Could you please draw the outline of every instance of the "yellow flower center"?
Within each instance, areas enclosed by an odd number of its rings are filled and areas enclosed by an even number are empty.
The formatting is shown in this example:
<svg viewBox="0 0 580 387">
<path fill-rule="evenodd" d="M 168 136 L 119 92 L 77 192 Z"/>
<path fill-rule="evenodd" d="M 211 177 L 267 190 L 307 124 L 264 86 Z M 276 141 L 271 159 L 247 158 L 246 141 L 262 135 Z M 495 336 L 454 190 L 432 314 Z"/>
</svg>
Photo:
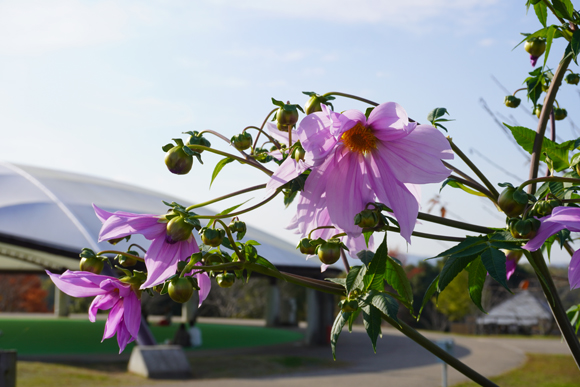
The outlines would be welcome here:
<svg viewBox="0 0 580 387">
<path fill-rule="evenodd" d="M 354 127 L 347 131 L 342 134 L 341 139 L 344 144 L 353 152 L 358 152 L 364 154 L 376 148 L 376 138 L 373 133 L 371 129 L 366 127 L 362 123 L 358 122 Z"/>
</svg>

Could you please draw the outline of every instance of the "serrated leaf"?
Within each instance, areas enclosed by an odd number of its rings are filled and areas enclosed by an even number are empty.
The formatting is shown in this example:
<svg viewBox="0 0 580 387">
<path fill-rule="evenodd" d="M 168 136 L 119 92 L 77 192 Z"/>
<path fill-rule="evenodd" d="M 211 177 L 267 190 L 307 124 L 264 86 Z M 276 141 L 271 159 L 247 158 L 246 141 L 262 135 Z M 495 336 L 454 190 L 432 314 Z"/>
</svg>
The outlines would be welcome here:
<svg viewBox="0 0 580 387">
<path fill-rule="evenodd" d="M 407 303 L 411 305 L 413 304 L 413 294 L 410 282 L 407 277 L 406 273 L 400 263 L 396 262 L 392 257 L 388 256 L 386 263 L 386 273 L 385 278 L 387 282 L 405 301 Z"/>
<path fill-rule="evenodd" d="M 368 302 L 369 302 L 381 312 L 394 320 L 398 322 L 397 313 L 398 315 L 398 303 L 394 298 L 387 294 L 371 290 L 366 300 Z"/>
<path fill-rule="evenodd" d="M 375 254 L 369 264 L 368 269 L 365 274 L 363 279 L 364 289 L 374 289 L 380 291 L 384 291 L 384 282 L 386 270 L 387 270 L 386 265 L 388 254 L 386 240 L 386 233 L 384 239 L 377 249 Z"/>
<path fill-rule="evenodd" d="M 220 173 L 224 166 L 234 161 L 234 159 L 228 158 L 226 157 L 218 162 L 215 167 L 213 172 L 212 175 L 210 183 L 210 189 L 213 183 L 213 182 L 219 173 Z"/>
<path fill-rule="evenodd" d="M 349 325 L 348 330 L 349 328 L 349 332 L 352 332 L 352 327 L 354 323 L 360 314 L 362 310 L 360 308 L 350 314 L 348 321 Z"/>
<path fill-rule="evenodd" d="M 442 292 L 451 281 L 473 261 L 481 254 L 488 250 L 487 246 L 483 245 L 483 246 L 474 246 L 474 254 L 465 254 L 461 256 L 451 256 L 445 263 L 440 274 L 438 284 L 438 291 Z"/>
<path fill-rule="evenodd" d="M 437 292 L 438 286 L 439 275 L 433 279 L 423 298 L 422 304 L 418 314 L 417 320 L 419 319 L 423 309 L 424 309 L 425 305 L 429 302 L 433 295 Z"/>
<path fill-rule="evenodd" d="M 565 194 L 564 190 L 564 186 L 562 182 L 550 181 L 549 183 L 548 181 L 548 186 L 551 193 L 559 199 L 563 199 Z"/>
<path fill-rule="evenodd" d="M 570 43 L 570 48 L 573 55 L 574 62 L 578 65 L 577 60 L 578 55 L 580 52 L 580 30 L 576 29 L 573 33 L 571 42 Z"/>
<path fill-rule="evenodd" d="M 382 313 L 375 307 L 371 305 L 367 305 L 362 308 L 363 324 L 368 335 L 371 340 L 373 347 L 374 352 L 376 353 L 376 344 L 378 337 L 381 333 Z"/>
<path fill-rule="evenodd" d="M 484 285 L 487 275 L 487 271 L 484 266 L 480 257 L 479 257 L 471 263 L 467 268 L 468 274 L 468 288 L 470 296 L 475 305 L 484 313 L 487 313 L 482 306 L 482 293 Z"/>
<path fill-rule="evenodd" d="M 505 230 L 501 230 L 488 235 L 489 241 L 490 241 L 492 246 L 496 246 L 494 242 L 520 242 L 527 241 L 524 239 L 518 239 L 513 237 L 510 232 Z"/>
<path fill-rule="evenodd" d="M 487 237 L 483 236 L 476 237 L 468 236 L 466 239 L 455 246 L 437 255 L 435 258 L 441 257 L 445 257 L 457 254 L 466 250 L 471 247 L 487 242 Z"/>
<path fill-rule="evenodd" d="M 344 326 L 348 320 L 350 313 L 340 312 L 335 319 L 331 331 L 330 340 L 331 344 L 333 359 L 336 360 L 336 346 L 338 338 Z"/>
<path fill-rule="evenodd" d="M 568 20 L 573 20 L 573 16 L 574 8 L 572 2 L 569 0 L 552 0 L 553 5 L 555 10 L 556 10 L 556 14 L 561 17 Z"/>
<path fill-rule="evenodd" d="M 226 215 L 230 213 L 248 202 L 254 198 L 251 198 L 242 203 L 231 207 L 224 210 L 216 215 Z"/>
<path fill-rule="evenodd" d="M 547 8 L 546 4 L 542 1 L 540 0 L 539 2 L 534 5 L 534 9 L 540 23 L 545 27 L 547 27 L 547 17 L 548 13 L 547 12 Z"/>
<path fill-rule="evenodd" d="M 481 260 L 486 269 L 490 276 L 503 286 L 509 291 L 512 292 L 509 288 L 507 283 L 506 262 L 506 257 L 504 253 L 494 248 L 490 248 L 481 253 Z"/>
<path fill-rule="evenodd" d="M 255 262 L 257 264 L 268 268 L 272 270 L 277 273 L 279 273 L 279 271 L 275 265 L 274 265 L 265 258 L 261 256 L 258 255 L 258 256 Z"/>
<path fill-rule="evenodd" d="M 546 35 L 546 49 L 544 55 L 544 59 L 543 68 L 544 66 L 545 68 L 547 61 L 550 51 L 552 43 L 553 40 L 557 30 L 556 26 L 553 25 L 548 28 Z M 541 0 L 537 5 L 539 4 L 543 4 L 545 10 L 546 6 Z"/>
<path fill-rule="evenodd" d="M 346 281 L 346 289 L 348 294 L 354 289 L 363 289 L 363 279 L 366 272 L 366 266 L 352 266 L 347 276 Z"/>
<path fill-rule="evenodd" d="M 450 115 L 449 114 L 446 108 L 436 108 L 429 112 L 429 113 L 427 117 L 427 120 L 432 123 L 439 118 L 446 114 Z"/>
<path fill-rule="evenodd" d="M 325 278 L 325 280 L 335 283 L 336 283 L 346 288 L 346 278 Z"/>
<path fill-rule="evenodd" d="M 357 257 L 362 261 L 364 265 L 368 267 L 372 260 L 375 254 L 372 251 L 368 250 L 363 250 L 357 253 Z"/>
</svg>

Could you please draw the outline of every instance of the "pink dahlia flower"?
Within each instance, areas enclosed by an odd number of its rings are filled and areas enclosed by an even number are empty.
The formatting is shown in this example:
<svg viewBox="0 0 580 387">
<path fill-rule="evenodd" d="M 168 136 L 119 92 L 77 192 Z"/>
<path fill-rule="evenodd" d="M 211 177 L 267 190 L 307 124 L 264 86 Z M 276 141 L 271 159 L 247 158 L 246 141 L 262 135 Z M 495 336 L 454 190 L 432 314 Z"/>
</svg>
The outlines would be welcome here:
<svg viewBox="0 0 580 387">
<path fill-rule="evenodd" d="M 323 105 L 323 112 L 310 114 L 302 120 L 297 130 L 297 134 L 306 153 L 305 163 L 312 168 L 300 200 L 296 218 L 298 227 L 307 230 L 321 225 L 317 219 L 324 215 L 325 207 L 331 224 L 344 231 L 351 237 L 359 237 L 362 229 L 354 224 L 354 216 L 365 208 L 366 204 L 377 200 L 391 208 L 400 226 L 402 236 L 409 242 L 418 214 L 420 193 L 417 184 L 442 182 L 451 172 L 442 164 L 441 159 L 452 159 L 453 155 L 448 141 L 438 130 L 429 125 L 419 125 L 415 122 L 410 122 L 404 109 L 396 103 L 390 102 L 376 106 L 367 119 L 361 111 L 349 110 L 341 114 L 330 111 Z M 297 173 L 282 165 L 271 178 L 269 187 L 281 186 L 285 180 L 296 177 Z"/>
<path fill-rule="evenodd" d="M 576 207 L 556 207 L 550 215 L 540 218 L 541 225 L 536 236 L 526 243 L 523 248 L 530 251 L 535 251 L 539 249 L 549 237 L 564 229 L 567 229 L 572 232 L 580 232 L 580 208 Z M 568 277 L 571 289 L 580 288 L 580 250 L 576 250 L 573 255 L 569 266 Z"/>
<path fill-rule="evenodd" d="M 185 260 L 195 253 L 199 252 L 199 248 L 192 233 L 186 240 L 178 241 L 173 241 L 167 233 L 167 223 L 161 221 L 162 215 L 136 214 L 119 211 L 112 213 L 101 209 L 93 205 L 96 214 L 103 224 L 99 236 L 99 242 L 112 239 L 122 238 L 134 234 L 140 234 L 152 242 L 144 258 L 147 269 L 147 280 L 141 285 L 141 289 L 152 287 L 161 283 L 171 276 L 175 274 L 179 261 Z M 200 287 L 200 305 L 209 291 L 209 278 L 206 273 L 200 273 L 195 275 Z"/>
<path fill-rule="evenodd" d="M 141 320 L 141 302 L 129 284 L 124 283 L 115 278 L 82 271 L 67 271 L 61 275 L 46 272 L 54 283 L 63 293 L 73 297 L 95 297 L 89 309 L 89 320 L 95 323 L 97 310 L 110 310 L 107 320 L 102 340 L 110 338 L 116 334 L 119 347 L 119 353 L 123 352 L 127 344 L 135 340 L 138 334 Z"/>
<path fill-rule="evenodd" d="M 506 255 L 506 271 L 507 279 L 509 280 L 514 273 L 518 263 L 523 253 L 522 250 L 513 251 L 509 250 L 511 251 L 505 251 Z"/>
</svg>

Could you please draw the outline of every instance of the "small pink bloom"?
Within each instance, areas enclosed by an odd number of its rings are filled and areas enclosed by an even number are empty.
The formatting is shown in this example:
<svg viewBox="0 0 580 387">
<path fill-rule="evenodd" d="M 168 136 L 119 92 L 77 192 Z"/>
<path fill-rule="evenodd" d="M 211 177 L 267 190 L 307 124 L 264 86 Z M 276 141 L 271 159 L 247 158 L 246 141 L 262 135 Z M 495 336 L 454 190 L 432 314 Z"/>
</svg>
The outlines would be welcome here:
<svg viewBox="0 0 580 387">
<path fill-rule="evenodd" d="M 119 353 L 123 352 L 127 344 L 135 340 L 138 334 L 141 318 L 141 303 L 129 284 L 124 283 L 115 278 L 81 271 L 67 271 L 61 275 L 54 274 L 47 271 L 47 273 L 58 288 L 66 294 L 73 297 L 95 297 L 89 309 L 89 320 L 95 323 L 97 310 L 110 310 L 105 327 L 103 339 L 112 338 L 116 333 L 118 344 L 120 349 Z"/>
<path fill-rule="evenodd" d="M 558 207 L 553 210 L 551 214 L 540 219 L 541 225 L 536 236 L 526 243 L 523 248 L 530 251 L 535 251 L 539 249 L 549 237 L 564 229 L 567 229 L 572 232 L 580 232 L 580 208 L 576 207 Z M 577 250 L 573 255 L 569 266 L 568 277 L 571 289 L 580 288 L 580 250 Z"/>
</svg>

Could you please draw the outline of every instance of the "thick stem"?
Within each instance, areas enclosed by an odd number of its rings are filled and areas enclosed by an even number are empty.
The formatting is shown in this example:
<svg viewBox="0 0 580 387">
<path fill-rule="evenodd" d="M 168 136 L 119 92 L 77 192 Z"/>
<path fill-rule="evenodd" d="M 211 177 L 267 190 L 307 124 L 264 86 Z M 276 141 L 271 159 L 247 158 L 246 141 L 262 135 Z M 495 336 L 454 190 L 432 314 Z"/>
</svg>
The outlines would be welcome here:
<svg viewBox="0 0 580 387">
<path fill-rule="evenodd" d="M 580 368 L 580 343 L 563 307 L 556 288 L 544 258 L 540 250 L 526 254 L 537 273 L 538 278 L 553 315 L 560 330 L 578 367 Z"/>
<path fill-rule="evenodd" d="M 498 387 L 496 384 L 475 371 L 453 356 L 443 349 L 400 320 L 396 321 L 385 315 L 383 315 L 383 319 L 411 339 L 461 373 L 480 385 L 486 387 Z"/>
<path fill-rule="evenodd" d="M 256 138 L 252 147 L 252 152 L 254 151 L 258 143 L 258 140 L 263 129 L 271 115 L 279 109 L 277 108 L 276 108 L 269 112 L 269 113 L 264 120 L 260 128 L 261 129 L 259 133 L 257 134 Z"/>
<path fill-rule="evenodd" d="M 280 191 L 277 190 L 275 193 L 263 201 L 253 206 L 241 211 L 234 213 L 219 215 L 209 216 L 211 215 L 198 215 L 194 216 L 195 218 L 202 219 L 220 219 L 238 216 L 245 213 L 249 212 L 267 203 L 276 197 Z"/>
<path fill-rule="evenodd" d="M 345 268 L 346 273 L 348 274 L 350 271 L 350 266 L 346 257 L 346 255 L 343 248 L 342 250 L 341 248 L 341 259 L 343 264 Z"/>
<path fill-rule="evenodd" d="M 123 256 L 135 259 L 139 261 L 143 261 L 144 263 L 144 258 L 130 254 L 126 252 L 111 250 L 105 250 L 98 253 L 96 255 L 109 254 L 123 255 Z"/>
<path fill-rule="evenodd" d="M 247 164 L 251 166 L 260 170 L 270 176 L 273 175 L 273 172 L 264 167 L 256 161 L 250 158 L 242 158 L 231 154 L 226 152 L 220 151 L 216 149 L 211 148 L 199 145 L 187 145 L 190 149 L 195 150 L 203 150 L 230 158 L 234 159 L 244 164 Z"/>
<path fill-rule="evenodd" d="M 537 178 L 538 174 L 539 163 L 541 156 L 541 151 L 548 120 L 549 119 L 558 90 L 561 84 L 567 68 L 572 60 L 572 54 L 561 61 L 551 82 L 544 101 L 544 105 L 541 111 L 533 147 L 529 177 L 530 180 Z M 528 191 L 529 194 L 534 194 L 536 190 L 536 184 L 534 183 L 529 186 Z"/>
<path fill-rule="evenodd" d="M 492 194 L 496 202 L 499 195 L 499 193 L 493 185 L 485 176 L 466 155 L 456 146 L 450 137 L 447 137 L 452 149 L 470 168 L 480 179 Z"/>
<path fill-rule="evenodd" d="M 201 203 L 190 206 L 186 208 L 186 211 L 190 211 L 193 209 L 206 206 L 238 195 L 265 188 L 267 184 L 261 184 L 231 193 L 211 200 Z"/>
<path fill-rule="evenodd" d="M 548 176 L 546 177 L 534 178 L 526 181 L 521 184 L 518 188 L 520 190 L 529 185 L 534 185 L 539 182 L 544 182 L 549 181 L 560 182 L 564 183 L 567 182 L 571 183 L 580 184 L 580 179 L 563 177 L 553 176 Z"/>
<path fill-rule="evenodd" d="M 358 100 L 362 102 L 364 102 L 373 106 L 378 106 L 379 104 L 373 101 L 364 98 L 349 94 L 340 92 L 330 92 L 325 94 L 321 96 L 323 97 L 327 97 L 333 95 L 340 96 L 352 99 Z"/>
<path fill-rule="evenodd" d="M 467 223 L 444 218 L 420 212 L 418 214 L 418 219 L 440 224 L 450 227 L 479 233 L 488 234 L 495 232 L 493 229 Z"/>
<path fill-rule="evenodd" d="M 443 241 L 460 242 L 464 241 L 466 239 L 463 237 L 457 237 L 438 235 L 419 232 L 413 231 L 411 235 L 427 239 L 439 240 Z M 386 230 L 400 233 L 400 229 L 395 227 L 389 226 L 388 225 Z"/>
</svg>

